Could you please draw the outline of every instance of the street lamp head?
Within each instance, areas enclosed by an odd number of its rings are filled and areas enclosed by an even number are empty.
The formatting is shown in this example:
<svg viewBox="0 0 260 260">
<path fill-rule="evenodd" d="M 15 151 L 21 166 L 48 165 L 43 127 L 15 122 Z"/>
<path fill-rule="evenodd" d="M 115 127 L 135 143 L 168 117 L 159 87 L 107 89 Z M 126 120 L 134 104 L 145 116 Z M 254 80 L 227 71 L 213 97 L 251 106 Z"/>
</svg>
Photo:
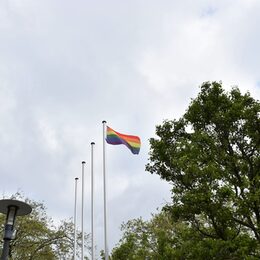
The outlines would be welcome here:
<svg viewBox="0 0 260 260">
<path fill-rule="evenodd" d="M 16 209 L 16 211 L 15 215 L 18 216 L 23 216 L 31 213 L 32 209 L 31 206 L 24 202 L 16 200 L 8 199 L 2 199 L 4 200 L 0 200 L 0 213 L 7 214 L 8 214 L 8 211 L 14 208 Z"/>
<path fill-rule="evenodd" d="M 7 226 L 9 227 L 5 229 L 8 230 L 13 230 L 13 228 L 15 221 L 16 216 L 21 216 L 29 214 L 32 210 L 31 206 L 24 202 L 16 200 L 6 199 L 2 199 L 4 200 L 0 200 L 0 213 L 6 214 L 6 228 Z M 10 232 L 6 232 L 6 234 L 8 233 L 7 237 L 10 237 L 11 240 Z"/>
<path fill-rule="evenodd" d="M 6 199 L 2 199 L 4 200 L 0 200 L 0 213 L 6 214 L 6 219 L 4 235 L 4 243 L 2 253 L 1 260 L 6 260 L 8 259 L 10 243 L 11 240 L 15 239 L 16 230 L 14 229 L 14 225 L 16 216 L 23 216 L 29 214 L 32 210 L 31 206 L 24 202 L 16 200 Z"/>
</svg>

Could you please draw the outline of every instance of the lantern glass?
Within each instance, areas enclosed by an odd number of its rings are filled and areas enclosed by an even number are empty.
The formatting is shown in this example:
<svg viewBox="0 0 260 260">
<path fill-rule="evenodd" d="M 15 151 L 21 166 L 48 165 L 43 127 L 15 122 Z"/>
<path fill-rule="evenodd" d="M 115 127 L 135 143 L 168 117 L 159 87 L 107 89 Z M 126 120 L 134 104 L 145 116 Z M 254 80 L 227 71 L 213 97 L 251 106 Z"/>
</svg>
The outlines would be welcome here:
<svg viewBox="0 0 260 260">
<path fill-rule="evenodd" d="M 10 225 L 14 225 L 15 218 L 16 212 L 16 207 L 14 206 L 10 206 L 8 209 L 7 224 Z"/>
</svg>

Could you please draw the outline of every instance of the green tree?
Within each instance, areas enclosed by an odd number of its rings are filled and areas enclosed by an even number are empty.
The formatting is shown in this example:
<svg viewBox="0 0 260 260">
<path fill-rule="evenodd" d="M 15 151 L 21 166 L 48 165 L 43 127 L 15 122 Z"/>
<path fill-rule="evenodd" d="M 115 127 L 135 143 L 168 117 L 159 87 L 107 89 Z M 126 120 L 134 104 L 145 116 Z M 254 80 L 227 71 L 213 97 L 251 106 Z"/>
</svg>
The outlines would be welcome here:
<svg viewBox="0 0 260 260">
<path fill-rule="evenodd" d="M 234 88 L 229 92 L 225 92 L 221 84 L 216 82 L 206 82 L 201 87 L 201 92 L 191 103 L 185 114 L 178 120 L 168 120 L 156 127 L 156 133 L 159 138 L 150 139 L 151 148 L 150 155 L 150 161 L 145 168 L 151 173 L 155 173 L 172 184 L 172 204 L 165 207 L 171 214 L 174 221 L 184 221 L 200 234 L 202 244 L 200 249 L 205 248 L 208 255 L 216 249 L 225 245 L 226 250 L 218 259 L 236 259 L 240 248 L 249 257 L 260 257 L 260 161 L 259 157 L 260 141 L 260 104 L 247 93 L 243 95 L 238 88 Z M 237 241 L 233 249 L 231 241 Z M 206 248 L 204 241 L 209 242 Z"/>
<path fill-rule="evenodd" d="M 123 236 L 120 240 L 118 244 L 113 250 L 111 255 L 112 259 L 119 260 L 123 260 L 128 259 L 130 260 L 153 259 L 161 260 L 172 259 L 174 248 L 173 248 L 176 238 L 173 225 L 169 217 L 165 212 L 161 212 L 161 213 L 154 215 L 150 221 L 145 221 L 141 218 L 131 220 L 121 226 L 121 230 L 123 231 Z"/>
<path fill-rule="evenodd" d="M 10 250 L 10 259 L 21 260 L 43 260 L 72 259 L 73 255 L 74 235 L 74 226 L 71 220 L 67 221 L 62 221 L 59 226 L 55 226 L 51 218 L 47 216 L 45 207 L 43 204 L 24 197 L 19 192 L 10 199 L 15 199 L 22 200 L 29 204 L 33 209 L 30 215 L 16 218 L 15 229 L 17 230 L 16 239 L 11 241 Z M 0 214 L 0 232 L 3 233 L 5 220 L 6 215 Z M 81 234 L 78 234 L 78 241 L 80 241 Z M 86 234 L 86 243 L 89 237 Z M 0 246 L 2 251 L 2 240 Z M 81 247 L 79 243 L 78 248 Z"/>
<path fill-rule="evenodd" d="M 196 259 L 203 260 L 217 260 L 230 259 L 234 260 L 247 259 L 258 259 L 258 257 L 250 255 L 252 252 L 252 248 L 256 248 L 256 242 L 251 239 L 249 235 L 240 235 L 233 239 L 225 241 L 220 239 L 215 239 L 208 237 L 204 237 L 198 230 L 187 223 L 182 221 L 176 222 L 173 221 L 168 211 L 163 211 L 158 214 L 152 216 L 151 220 L 145 221 L 140 218 L 128 221 L 127 223 L 122 225 L 123 235 L 116 247 L 112 250 L 111 259 L 116 260 L 161 260 L 171 260 L 175 259 L 182 260 L 192 260 Z"/>
</svg>

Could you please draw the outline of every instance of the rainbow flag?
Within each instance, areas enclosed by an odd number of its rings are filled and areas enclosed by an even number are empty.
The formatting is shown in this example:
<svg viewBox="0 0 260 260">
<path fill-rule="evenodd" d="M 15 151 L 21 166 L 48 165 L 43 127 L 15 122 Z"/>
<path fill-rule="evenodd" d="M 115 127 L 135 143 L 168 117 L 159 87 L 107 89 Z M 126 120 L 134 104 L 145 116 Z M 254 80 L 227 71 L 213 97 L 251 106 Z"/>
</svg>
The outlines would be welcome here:
<svg viewBox="0 0 260 260">
<path fill-rule="evenodd" d="M 123 144 L 127 146 L 131 151 L 134 154 L 138 154 L 140 150 L 141 142 L 139 137 L 137 136 L 127 135 L 119 133 L 115 131 L 111 128 L 107 126 L 107 131 L 106 142 L 109 144 L 116 145 Z"/>
</svg>

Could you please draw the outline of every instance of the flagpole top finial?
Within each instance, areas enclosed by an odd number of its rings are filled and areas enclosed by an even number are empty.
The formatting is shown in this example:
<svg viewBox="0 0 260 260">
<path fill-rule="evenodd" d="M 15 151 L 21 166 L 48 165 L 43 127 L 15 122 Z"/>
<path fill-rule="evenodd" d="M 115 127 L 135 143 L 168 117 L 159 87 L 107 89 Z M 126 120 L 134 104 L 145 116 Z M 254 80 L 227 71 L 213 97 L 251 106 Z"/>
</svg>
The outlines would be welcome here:
<svg viewBox="0 0 260 260">
<path fill-rule="evenodd" d="M 83 161 L 82 160 L 82 164 L 85 164 L 87 162 Z"/>
<path fill-rule="evenodd" d="M 104 119 L 102 122 L 103 124 L 106 123 L 107 123 Z"/>
<path fill-rule="evenodd" d="M 91 142 L 91 145 L 95 145 L 95 142 Z"/>
<path fill-rule="evenodd" d="M 75 180 L 78 180 L 80 178 L 76 177 Z"/>
</svg>

